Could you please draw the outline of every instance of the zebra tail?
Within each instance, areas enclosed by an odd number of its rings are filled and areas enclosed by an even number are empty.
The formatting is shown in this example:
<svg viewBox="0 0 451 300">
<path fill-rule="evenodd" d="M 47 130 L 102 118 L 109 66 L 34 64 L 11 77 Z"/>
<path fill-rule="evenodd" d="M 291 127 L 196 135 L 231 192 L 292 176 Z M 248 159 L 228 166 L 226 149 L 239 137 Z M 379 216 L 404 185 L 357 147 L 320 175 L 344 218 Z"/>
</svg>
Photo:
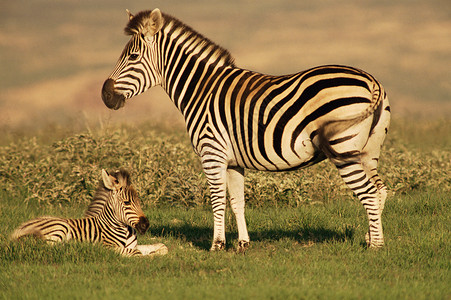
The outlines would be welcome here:
<svg viewBox="0 0 451 300">
<path fill-rule="evenodd" d="M 29 225 L 28 222 L 23 224 L 18 228 L 11 234 L 11 240 L 18 240 L 23 237 L 26 236 L 30 235 L 34 236 L 39 239 L 44 239 L 44 235 L 39 227 L 32 226 L 26 226 Z"/>
<path fill-rule="evenodd" d="M 383 94 L 380 84 L 373 80 L 372 98 L 370 106 L 361 113 L 356 116 L 344 119 L 332 120 L 326 122 L 318 131 L 318 146 L 323 153 L 330 159 L 339 158 L 344 162 L 355 161 L 357 157 L 361 154 L 360 151 L 353 151 L 345 153 L 339 153 L 333 149 L 330 142 L 335 135 L 363 121 L 374 114 L 381 106 L 383 101 Z"/>
<path fill-rule="evenodd" d="M 59 218 L 48 216 L 44 216 L 29 220 L 21 224 L 10 236 L 11 240 L 17 240 L 25 236 L 31 235 L 37 237 L 35 238 L 46 240 L 46 233 L 42 230 L 45 226 L 49 225 L 49 222 L 59 221 L 60 222 L 65 220 Z"/>
</svg>

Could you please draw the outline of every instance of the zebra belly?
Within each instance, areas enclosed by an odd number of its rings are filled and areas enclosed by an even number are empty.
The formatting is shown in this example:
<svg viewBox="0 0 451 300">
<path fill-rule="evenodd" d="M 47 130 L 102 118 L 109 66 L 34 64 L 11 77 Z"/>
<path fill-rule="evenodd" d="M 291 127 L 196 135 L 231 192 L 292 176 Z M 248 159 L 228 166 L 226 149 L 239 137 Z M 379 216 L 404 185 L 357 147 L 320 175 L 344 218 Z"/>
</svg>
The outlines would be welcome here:
<svg viewBox="0 0 451 300">
<path fill-rule="evenodd" d="M 293 170 L 303 168 L 314 164 L 325 159 L 325 155 L 315 147 L 311 140 L 305 135 L 300 135 L 294 142 L 292 147 L 291 139 L 282 140 L 282 145 L 278 147 L 274 147 L 274 138 L 271 136 L 266 138 L 262 137 L 257 143 L 245 147 L 242 145 L 234 145 L 233 154 L 229 157 L 233 157 L 229 162 L 229 166 L 238 166 L 249 169 L 267 171 L 282 171 Z M 281 151 L 276 151 L 279 147 Z"/>
</svg>

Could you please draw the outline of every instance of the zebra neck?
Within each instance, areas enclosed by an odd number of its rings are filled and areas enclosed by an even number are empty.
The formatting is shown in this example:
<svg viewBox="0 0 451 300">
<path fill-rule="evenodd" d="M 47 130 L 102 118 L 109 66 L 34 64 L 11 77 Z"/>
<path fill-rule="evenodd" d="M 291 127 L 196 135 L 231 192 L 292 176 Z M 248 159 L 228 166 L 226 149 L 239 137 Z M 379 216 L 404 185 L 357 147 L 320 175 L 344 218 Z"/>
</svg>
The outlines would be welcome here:
<svg viewBox="0 0 451 300">
<path fill-rule="evenodd" d="M 206 63 L 193 66 L 189 64 L 178 74 L 173 77 L 166 78 L 166 82 L 165 91 L 185 118 L 186 120 L 190 113 L 196 105 L 201 105 L 201 101 L 207 101 L 212 92 L 217 82 L 218 78 L 222 74 L 229 72 L 236 68 L 220 66 L 213 64 L 204 64 Z"/>
<path fill-rule="evenodd" d="M 211 86 L 214 79 L 214 75 L 220 73 L 226 69 L 230 69 L 235 67 L 233 58 L 227 50 L 217 45 L 178 20 L 170 16 L 165 15 L 167 24 L 156 36 L 158 50 L 160 54 L 160 60 L 159 67 L 161 72 L 162 80 L 161 84 L 178 109 L 179 109 L 185 117 L 187 107 L 191 102 L 199 99 L 203 99 L 202 94 L 207 93 L 204 89 Z"/>
<path fill-rule="evenodd" d="M 105 209 L 102 213 L 97 216 L 94 217 L 95 220 L 96 218 L 96 222 L 101 225 L 104 229 L 107 228 L 109 229 L 114 228 L 115 230 L 126 229 L 126 225 L 125 225 L 115 217 L 113 213 L 108 213 L 108 209 Z"/>
<path fill-rule="evenodd" d="M 93 217 L 99 215 L 102 211 L 107 201 L 109 194 L 109 190 L 105 189 L 103 185 L 99 186 L 88 208 L 85 213 L 85 217 Z"/>
</svg>

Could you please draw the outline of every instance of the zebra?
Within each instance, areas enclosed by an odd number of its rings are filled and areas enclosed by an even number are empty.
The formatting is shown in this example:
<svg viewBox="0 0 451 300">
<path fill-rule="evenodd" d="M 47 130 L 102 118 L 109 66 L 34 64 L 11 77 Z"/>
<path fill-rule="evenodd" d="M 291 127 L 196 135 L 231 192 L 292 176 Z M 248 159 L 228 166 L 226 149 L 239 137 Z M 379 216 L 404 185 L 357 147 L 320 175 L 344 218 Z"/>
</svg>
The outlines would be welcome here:
<svg viewBox="0 0 451 300">
<path fill-rule="evenodd" d="M 384 241 L 381 217 L 388 191 L 378 174 L 377 168 L 381 147 L 388 131 L 390 120 L 390 108 L 386 92 L 380 83 L 371 75 L 357 68 L 335 65 L 319 66 L 294 74 L 279 76 L 266 75 L 237 67 L 230 53 L 176 18 L 155 9 L 140 12 L 134 16 L 127 10 L 129 19 L 124 32 L 131 36 L 113 70 L 103 85 L 101 95 L 103 102 L 108 108 L 116 110 L 124 106 L 126 101 L 154 86 L 161 86 L 183 116 L 194 151 L 198 155 L 209 186 L 214 221 L 212 251 L 225 249 L 225 233 L 226 189 L 229 193 L 230 205 L 237 221 L 238 235 L 237 252 L 244 252 L 249 246 L 250 241 L 245 218 L 244 169 L 275 171 L 295 170 L 310 166 L 327 158 L 336 166 L 341 177 L 361 202 L 367 213 L 369 229 L 364 239 L 371 249 L 384 246 Z"/>
<path fill-rule="evenodd" d="M 102 182 L 99 186 L 84 218 L 78 219 L 70 219 L 47 216 L 35 218 L 24 223 L 15 230 L 11 236 L 11 240 L 17 240 L 23 236 L 32 235 L 51 243 L 73 240 L 79 241 L 100 242 L 104 245 L 114 249 L 123 256 L 136 256 L 167 253 L 167 248 L 164 244 L 146 245 L 137 245 L 137 231 L 143 235 L 149 227 L 149 222 L 142 211 L 136 191 L 130 183 L 129 173 L 122 169 L 109 173 L 102 169 Z"/>
</svg>

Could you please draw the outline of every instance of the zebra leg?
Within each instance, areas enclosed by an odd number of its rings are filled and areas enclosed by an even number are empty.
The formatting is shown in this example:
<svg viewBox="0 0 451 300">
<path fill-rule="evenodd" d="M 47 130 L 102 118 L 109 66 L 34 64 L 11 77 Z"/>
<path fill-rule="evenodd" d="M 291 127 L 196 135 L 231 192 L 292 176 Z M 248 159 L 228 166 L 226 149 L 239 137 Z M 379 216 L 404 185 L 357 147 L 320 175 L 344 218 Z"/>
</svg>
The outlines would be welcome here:
<svg viewBox="0 0 451 300">
<path fill-rule="evenodd" d="M 370 179 L 377 189 L 377 196 L 379 207 L 380 215 L 382 215 L 385 203 L 387 196 L 387 189 L 386 187 L 380 178 L 377 172 L 377 166 L 378 158 L 373 157 L 373 158 L 362 159 L 363 161 L 363 166 L 367 175 Z M 370 232 L 368 231 L 365 236 L 365 240 L 368 245 L 371 245 L 370 238 Z M 368 155 L 364 155 L 364 157 L 366 156 Z"/>
<path fill-rule="evenodd" d="M 250 241 L 247 229 L 245 217 L 245 210 L 244 187 L 244 169 L 239 167 L 235 168 L 227 168 L 227 185 L 230 197 L 230 202 L 233 213 L 234 212 L 237 224 L 238 230 L 238 243 L 237 252 L 244 253 L 249 246 L 249 241 Z"/>
<path fill-rule="evenodd" d="M 214 219 L 214 233 L 211 251 L 224 250 L 226 241 L 225 234 L 225 223 L 226 201 L 226 179 L 227 177 L 226 164 L 217 160 L 217 156 L 213 155 L 214 151 L 206 151 L 206 155 L 202 156 L 202 166 L 208 182 Z"/>
<path fill-rule="evenodd" d="M 378 192 L 379 207 L 381 214 L 382 214 L 387 196 L 387 189 L 383 182 L 379 176 L 377 169 L 378 157 L 372 157 L 374 158 L 363 159 L 362 157 L 362 163 L 366 173 L 370 179 L 377 188 Z"/>
<path fill-rule="evenodd" d="M 140 250 L 139 250 L 135 248 L 116 247 L 115 247 L 116 252 L 117 252 L 123 256 L 127 257 L 136 256 L 141 256 L 143 255 Z"/>
<path fill-rule="evenodd" d="M 158 255 L 164 255 L 168 253 L 168 249 L 164 244 L 160 243 L 152 245 L 137 245 L 134 247 L 122 247 L 115 244 L 111 242 L 104 242 L 104 245 L 108 247 L 112 248 L 121 255 L 126 257 L 137 256 L 144 256 L 151 255 L 149 256 Z"/>
<path fill-rule="evenodd" d="M 369 134 L 368 140 L 362 151 L 361 161 L 367 175 L 377 188 L 380 214 L 382 215 L 387 197 L 387 189 L 380 177 L 377 171 L 377 167 L 381 148 L 389 129 L 390 121 L 390 106 L 387 97 L 384 97 L 383 103 L 378 112 L 373 115 L 373 127 Z M 370 232 L 368 232 L 365 237 L 367 244 L 370 244 Z"/>
<path fill-rule="evenodd" d="M 345 182 L 358 198 L 366 210 L 367 215 L 369 222 L 369 229 L 367 243 L 369 247 L 374 248 L 382 247 L 384 243 L 383 231 L 382 229 L 381 212 L 379 202 L 379 193 L 376 186 L 366 173 L 361 161 L 353 161 L 355 162 L 335 163 L 341 176 Z"/>
<path fill-rule="evenodd" d="M 114 250 L 115 251 L 121 255 L 126 257 L 137 256 L 141 256 L 142 254 L 140 251 L 133 246 L 127 245 L 129 246 L 125 246 L 119 242 L 109 238 L 104 238 L 103 236 L 102 243 L 104 246 Z"/>
<path fill-rule="evenodd" d="M 142 255 L 164 255 L 168 253 L 168 249 L 167 246 L 162 243 L 156 243 L 158 244 L 144 245 L 138 245 L 134 248 L 140 251 Z"/>
<path fill-rule="evenodd" d="M 367 174 L 378 189 L 379 195 L 379 207 L 382 214 L 387 196 L 387 189 L 383 182 L 379 176 L 377 169 L 381 148 L 389 129 L 390 121 L 390 106 L 387 98 L 385 98 L 383 104 L 380 116 L 376 125 L 370 133 L 368 140 L 362 151 L 362 164 Z M 376 116 L 372 117 L 376 119 Z"/>
</svg>

